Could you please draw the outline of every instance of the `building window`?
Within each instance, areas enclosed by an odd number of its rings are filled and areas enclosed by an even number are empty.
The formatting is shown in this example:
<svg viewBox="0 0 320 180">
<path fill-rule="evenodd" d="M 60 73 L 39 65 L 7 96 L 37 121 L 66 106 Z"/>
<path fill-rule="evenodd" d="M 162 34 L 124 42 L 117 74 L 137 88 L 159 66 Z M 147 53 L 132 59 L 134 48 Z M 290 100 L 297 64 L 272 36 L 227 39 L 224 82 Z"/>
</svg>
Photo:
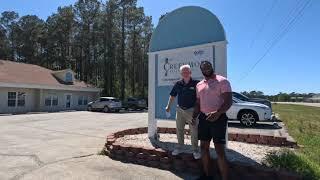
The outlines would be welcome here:
<svg viewBox="0 0 320 180">
<path fill-rule="evenodd" d="M 86 96 L 79 96 L 78 99 L 78 105 L 87 105 L 88 103 L 88 97 Z"/>
<path fill-rule="evenodd" d="M 73 80 L 72 73 L 68 72 L 65 74 L 65 81 L 68 82 L 73 82 Z"/>
<path fill-rule="evenodd" d="M 83 96 L 79 96 L 78 99 L 78 105 L 83 105 Z"/>
<path fill-rule="evenodd" d="M 58 104 L 58 96 L 54 95 L 49 95 L 45 97 L 45 106 L 57 106 Z"/>
<path fill-rule="evenodd" d="M 84 96 L 83 100 L 83 104 L 86 105 L 88 104 L 88 97 L 86 96 Z"/>
<path fill-rule="evenodd" d="M 25 92 L 18 92 L 17 103 L 18 106 L 25 106 L 25 95 L 26 97 Z"/>
<path fill-rule="evenodd" d="M 58 104 L 58 96 L 54 96 L 56 95 L 52 96 L 52 106 L 57 106 Z"/>
<path fill-rule="evenodd" d="M 8 107 L 15 107 L 16 105 L 16 92 L 8 92 Z"/>
<path fill-rule="evenodd" d="M 45 99 L 45 106 L 51 106 L 51 96 L 47 96 Z"/>
</svg>

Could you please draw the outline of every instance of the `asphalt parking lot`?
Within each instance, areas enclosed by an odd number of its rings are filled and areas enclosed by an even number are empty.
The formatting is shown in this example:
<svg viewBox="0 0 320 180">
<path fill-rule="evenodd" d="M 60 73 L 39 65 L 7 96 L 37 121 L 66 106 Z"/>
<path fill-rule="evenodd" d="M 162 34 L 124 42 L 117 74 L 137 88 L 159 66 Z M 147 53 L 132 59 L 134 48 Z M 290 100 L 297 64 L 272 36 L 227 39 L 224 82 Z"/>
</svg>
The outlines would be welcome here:
<svg viewBox="0 0 320 180">
<path fill-rule="evenodd" d="M 147 126 L 147 112 L 115 113 L 107 113 L 79 111 L 77 112 L 66 112 L 39 114 L 32 114 L 5 116 L 0 116 L 0 179 L 101 179 L 106 179 L 107 176 L 111 179 L 179 179 L 184 178 L 183 175 L 178 175 L 171 172 L 136 165 L 119 163 L 104 156 L 98 156 L 97 154 L 102 148 L 105 142 L 105 136 L 109 133 L 122 129 Z M 248 131 L 273 134 L 281 132 L 281 129 L 276 128 L 272 128 L 272 125 L 258 125 L 257 129 L 247 129 L 243 128 L 236 123 L 231 123 L 228 131 Z M 157 126 L 175 127 L 175 121 L 160 121 Z M 138 174 L 136 170 L 139 170 Z"/>
</svg>

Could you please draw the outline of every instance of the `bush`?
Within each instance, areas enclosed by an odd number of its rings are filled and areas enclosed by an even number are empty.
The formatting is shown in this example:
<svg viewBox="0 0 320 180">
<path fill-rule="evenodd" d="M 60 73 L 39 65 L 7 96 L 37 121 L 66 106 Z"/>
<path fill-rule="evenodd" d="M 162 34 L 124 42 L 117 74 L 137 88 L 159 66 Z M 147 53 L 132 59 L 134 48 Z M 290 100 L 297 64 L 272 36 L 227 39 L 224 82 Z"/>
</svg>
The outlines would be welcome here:
<svg viewBox="0 0 320 180">
<path fill-rule="evenodd" d="M 305 180 L 306 179 L 320 179 L 320 168 L 316 163 L 312 162 L 306 157 L 302 154 L 297 153 L 291 150 L 285 149 L 284 150 L 278 151 L 274 151 L 267 154 L 263 162 L 264 165 L 273 168 L 281 170 L 285 170 L 296 173 L 303 176 Z"/>
</svg>

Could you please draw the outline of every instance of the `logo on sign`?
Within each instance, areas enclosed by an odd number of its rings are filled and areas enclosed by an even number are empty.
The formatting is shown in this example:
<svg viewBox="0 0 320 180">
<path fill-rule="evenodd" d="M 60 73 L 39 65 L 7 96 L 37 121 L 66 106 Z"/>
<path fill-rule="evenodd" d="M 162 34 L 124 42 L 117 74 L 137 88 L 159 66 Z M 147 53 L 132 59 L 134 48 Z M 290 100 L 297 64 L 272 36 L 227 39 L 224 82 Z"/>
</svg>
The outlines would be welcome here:
<svg viewBox="0 0 320 180">
<path fill-rule="evenodd" d="M 214 58 L 212 58 L 212 46 L 208 47 L 189 49 L 190 48 L 179 50 L 175 50 L 171 52 L 167 53 L 159 53 L 158 60 L 157 79 L 158 77 L 158 86 L 170 86 L 172 85 L 181 78 L 180 71 L 180 67 L 187 64 L 191 66 L 190 67 L 192 72 L 192 77 L 195 79 L 200 79 L 204 78 L 201 72 L 200 67 L 201 62 L 206 60 L 211 62 Z"/>
<path fill-rule="evenodd" d="M 170 63 L 168 58 L 165 58 L 165 62 L 163 66 L 164 72 L 164 76 L 168 76 L 169 73 L 178 73 L 181 66 L 187 64 L 189 65 L 191 69 L 198 68 L 200 67 L 200 62 L 194 61 L 186 62 Z"/>
<path fill-rule="evenodd" d="M 204 54 L 204 51 L 202 50 L 196 50 L 198 51 L 194 51 L 194 55 L 196 56 L 200 56 Z"/>
<path fill-rule="evenodd" d="M 165 71 L 165 76 L 169 75 L 168 74 L 169 68 L 170 70 L 170 65 L 168 61 L 168 58 L 165 58 L 165 63 L 163 67 Z"/>
</svg>

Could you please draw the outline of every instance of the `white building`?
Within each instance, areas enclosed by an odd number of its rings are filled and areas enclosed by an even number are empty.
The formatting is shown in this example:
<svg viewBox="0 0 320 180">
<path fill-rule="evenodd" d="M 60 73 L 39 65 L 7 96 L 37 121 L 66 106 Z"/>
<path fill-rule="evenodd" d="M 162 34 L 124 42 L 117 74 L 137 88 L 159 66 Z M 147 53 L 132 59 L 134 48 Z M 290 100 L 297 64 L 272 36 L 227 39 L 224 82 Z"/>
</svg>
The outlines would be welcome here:
<svg viewBox="0 0 320 180">
<path fill-rule="evenodd" d="M 96 99 L 99 95 L 100 89 L 75 79 L 73 71 L 69 69 L 58 71 L 53 71 L 40 66 L 10 61 L 0 60 L 0 113 L 10 113 L 14 114 L 18 113 L 35 112 L 41 112 L 39 111 L 49 112 L 67 110 L 85 110 L 88 102 Z"/>
</svg>

